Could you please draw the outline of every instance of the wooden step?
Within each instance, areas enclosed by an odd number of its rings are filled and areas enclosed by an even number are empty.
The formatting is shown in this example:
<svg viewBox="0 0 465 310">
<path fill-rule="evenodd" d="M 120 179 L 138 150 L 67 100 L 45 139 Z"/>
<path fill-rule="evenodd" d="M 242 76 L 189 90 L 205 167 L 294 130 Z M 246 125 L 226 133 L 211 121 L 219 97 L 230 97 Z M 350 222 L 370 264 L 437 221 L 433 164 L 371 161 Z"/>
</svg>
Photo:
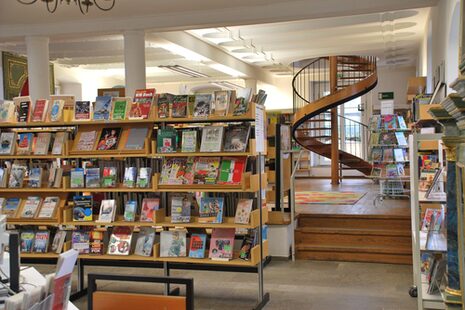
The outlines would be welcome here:
<svg viewBox="0 0 465 310">
<path fill-rule="evenodd" d="M 396 230 L 402 230 L 411 231 L 411 222 L 410 217 L 405 217 L 389 215 L 350 215 L 328 214 L 301 214 L 298 215 L 298 227 L 301 228 L 305 227 L 320 228 L 335 228 L 358 229 L 381 229 L 385 230 L 389 229 Z"/>
</svg>

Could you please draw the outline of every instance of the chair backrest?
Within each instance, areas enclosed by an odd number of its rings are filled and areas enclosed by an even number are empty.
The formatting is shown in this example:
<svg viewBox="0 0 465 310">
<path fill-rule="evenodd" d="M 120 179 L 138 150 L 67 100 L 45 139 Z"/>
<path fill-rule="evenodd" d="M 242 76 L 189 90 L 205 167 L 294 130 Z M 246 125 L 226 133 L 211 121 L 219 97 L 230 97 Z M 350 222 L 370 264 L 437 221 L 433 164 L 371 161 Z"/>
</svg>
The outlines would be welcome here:
<svg viewBox="0 0 465 310">
<path fill-rule="evenodd" d="M 115 310 L 137 309 L 152 310 L 193 310 L 193 278 L 155 277 L 105 274 L 88 274 L 88 310 L 104 310 L 108 309 Z M 177 296 L 120 292 L 104 291 L 97 291 L 96 281 L 101 280 L 115 282 L 119 281 L 128 282 L 139 282 L 186 285 L 186 296 Z"/>
</svg>

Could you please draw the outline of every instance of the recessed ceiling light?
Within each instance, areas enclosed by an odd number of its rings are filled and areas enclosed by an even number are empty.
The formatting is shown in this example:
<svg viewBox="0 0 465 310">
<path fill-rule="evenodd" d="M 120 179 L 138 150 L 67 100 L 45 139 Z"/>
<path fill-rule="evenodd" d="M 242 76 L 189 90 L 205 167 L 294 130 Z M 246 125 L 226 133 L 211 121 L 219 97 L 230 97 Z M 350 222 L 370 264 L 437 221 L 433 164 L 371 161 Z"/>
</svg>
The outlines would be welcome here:
<svg viewBox="0 0 465 310">
<path fill-rule="evenodd" d="M 161 68 L 178 73 L 191 77 L 196 78 L 205 77 L 209 77 L 209 76 L 205 74 L 188 68 L 183 66 L 177 65 L 160 65 L 159 68 Z"/>
</svg>

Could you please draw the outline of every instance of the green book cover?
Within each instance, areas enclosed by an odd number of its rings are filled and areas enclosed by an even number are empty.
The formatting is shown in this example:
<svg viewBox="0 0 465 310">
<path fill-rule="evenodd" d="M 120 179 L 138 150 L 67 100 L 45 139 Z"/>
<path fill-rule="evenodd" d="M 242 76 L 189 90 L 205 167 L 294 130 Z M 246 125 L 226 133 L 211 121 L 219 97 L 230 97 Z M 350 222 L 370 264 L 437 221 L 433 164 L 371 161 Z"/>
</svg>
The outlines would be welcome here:
<svg viewBox="0 0 465 310">
<path fill-rule="evenodd" d="M 226 182 L 230 181 L 231 170 L 232 166 L 232 162 L 233 161 L 224 159 L 223 161 L 222 159 L 220 170 L 218 181 L 221 182 Z"/>
<path fill-rule="evenodd" d="M 165 153 L 176 152 L 177 141 L 177 134 L 176 129 L 172 128 L 165 128 L 163 129 L 159 129 L 157 133 L 157 152 L 160 153 Z"/>
<path fill-rule="evenodd" d="M 124 99 L 124 101 L 115 101 L 114 105 L 113 116 L 113 120 L 124 120 L 126 117 L 126 113 L 127 103 Z"/>
</svg>

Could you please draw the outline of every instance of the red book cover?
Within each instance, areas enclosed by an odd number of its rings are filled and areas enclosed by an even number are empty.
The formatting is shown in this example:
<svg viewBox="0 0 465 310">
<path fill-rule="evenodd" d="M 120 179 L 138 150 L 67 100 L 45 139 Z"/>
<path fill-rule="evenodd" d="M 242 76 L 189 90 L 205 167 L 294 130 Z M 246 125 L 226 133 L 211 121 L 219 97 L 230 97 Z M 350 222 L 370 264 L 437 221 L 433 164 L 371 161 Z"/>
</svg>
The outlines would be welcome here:
<svg viewBox="0 0 465 310">
<path fill-rule="evenodd" d="M 129 119 L 147 119 L 150 115 L 150 113 L 155 94 L 155 89 L 142 89 L 135 91 L 134 101 L 131 106 L 129 113 Z"/>
<path fill-rule="evenodd" d="M 44 99 L 39 99 L 41 100 L 36 100 L 36 101 L 32 115 L 32 122 L 40 122 L 44 120 L 44 112 L 46 111 L 47 103 L 48 101 Z"/>
<path fill-rule="evenodd" d="M 246 157 L 242 157 L 240 158 L 236 158 L 236 159 L 233 170 L 232 181 L 233 184 L 240 184 L 242 180 L 242 175 L 245 169 L 246 161 L 247 158 Z"/>
</svg>

